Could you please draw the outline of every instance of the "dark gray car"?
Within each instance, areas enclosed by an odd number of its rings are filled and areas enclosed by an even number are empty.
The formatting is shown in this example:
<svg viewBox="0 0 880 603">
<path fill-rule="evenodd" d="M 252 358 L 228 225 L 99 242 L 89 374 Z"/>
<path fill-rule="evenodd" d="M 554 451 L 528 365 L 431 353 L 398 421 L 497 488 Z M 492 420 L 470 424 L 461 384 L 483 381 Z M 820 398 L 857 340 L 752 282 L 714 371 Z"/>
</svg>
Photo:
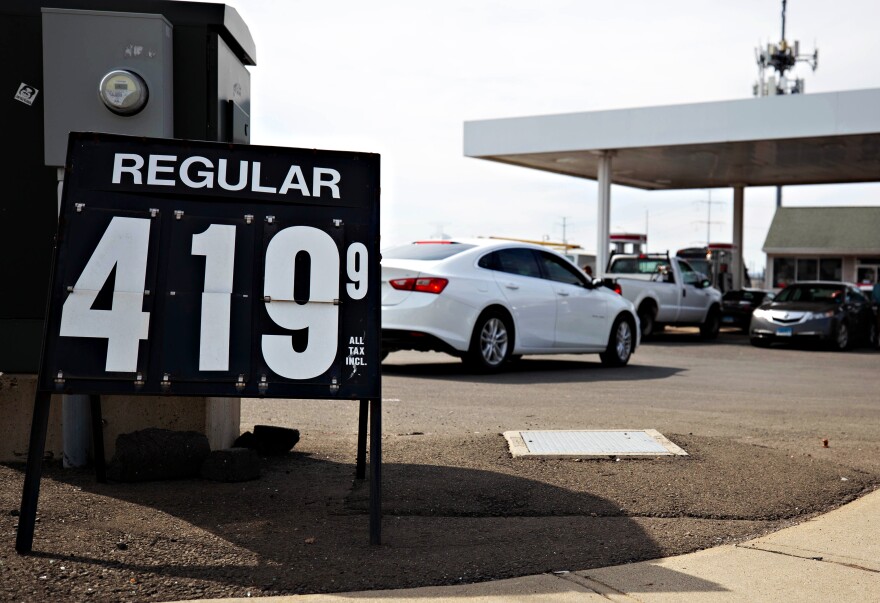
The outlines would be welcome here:
<svg viewBox="0 0 880 603">
<path fill-rule="evenodd" d="M 765 347 L 775 342 L 789 342 L 811 340 L 827 342 L 834 349 L 845 350 L 857 342 L 871 344 L 876 340 L 877 332 L 870 301 L 852 284 L 828 281 L 794 283 L 786 287 L 773 300 L 763 304 L 753 312 L 749 329 L 752 344 L 759 347 Z"/>
</svg>

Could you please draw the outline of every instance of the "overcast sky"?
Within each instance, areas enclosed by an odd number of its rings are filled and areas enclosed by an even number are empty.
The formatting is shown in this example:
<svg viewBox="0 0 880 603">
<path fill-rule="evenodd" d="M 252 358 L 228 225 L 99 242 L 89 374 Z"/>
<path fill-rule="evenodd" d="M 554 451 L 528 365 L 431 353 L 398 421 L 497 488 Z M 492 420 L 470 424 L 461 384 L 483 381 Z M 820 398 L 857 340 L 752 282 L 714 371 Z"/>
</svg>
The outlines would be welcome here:
<svg viewBox="0 0 880 603">
<path fill-rule="evenodd" d="M 412 0 L 323 0 L 317 1 L 229 0 L 247 23 L 257 46 L 257 65 L 252 68 L 252 144 L 376 152 L 382 155 L 382 247 L 443 234 L 455 237 L 490 235 L 577 242 L 592 252 L 596 247 L 596 182 L 463 157 L 463 122 L 470 120 L 748 98 L 757 76 L 754 48 L 781 38 L 781 0 L 620 0 L 613 2 L 558 0 L 446 0 L 437 3 Z M 807 93 L 880 87 L 880 3 L 876 0 L 788 0 L 787 41 L 800 40 L 802 53 L 820 48 L 817 72 L 802 64 L 795 72 L 806 79 Z M 612 187 L 611 232 L 645 232 L 646 221 L 651 252 L 705 243 L 710 206 L 712 241 L 732 241 L 732 190 L 653 191 Z M 747 265 L 762 272 L 765 260 L 761 248 L 775 208 L 775 188 L 745 189 L 745 251 Z M 785 187 L 784 205 L 880 205 L 880 185 L 861 185 Z"/>
</svg>

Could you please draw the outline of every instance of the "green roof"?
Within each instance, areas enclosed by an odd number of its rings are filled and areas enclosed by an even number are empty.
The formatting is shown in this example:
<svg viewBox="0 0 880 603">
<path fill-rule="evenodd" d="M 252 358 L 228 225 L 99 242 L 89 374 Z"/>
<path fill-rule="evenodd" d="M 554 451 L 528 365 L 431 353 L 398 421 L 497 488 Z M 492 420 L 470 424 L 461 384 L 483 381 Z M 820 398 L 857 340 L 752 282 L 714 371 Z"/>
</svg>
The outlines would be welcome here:
<svg viewBox="0 0 880 603">
<path fill-rule="evenodd" d="M 777 209 L 762 250 L 766 253 L 839 253 L 880 254 L 880 207 L 782 207 Z"/>
</svg>

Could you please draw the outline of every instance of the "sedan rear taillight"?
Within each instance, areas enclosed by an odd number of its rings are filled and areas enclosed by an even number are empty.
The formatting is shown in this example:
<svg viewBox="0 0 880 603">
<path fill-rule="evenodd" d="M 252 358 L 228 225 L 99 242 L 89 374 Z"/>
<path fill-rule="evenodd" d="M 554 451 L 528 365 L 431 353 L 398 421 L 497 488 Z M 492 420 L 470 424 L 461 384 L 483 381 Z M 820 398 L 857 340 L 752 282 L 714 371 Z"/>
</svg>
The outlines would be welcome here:
<svg viewBox="0 0 880 603">
<path fill-rule="evenodd" d="M 423 292 L 437 294 L 441 293 L 448 283 L 448 280 L 443 278 L 421 277 L 417 278 L 407 278 L 390 280 L 389 283 L 393 288 L 398 290 Z"/>
</svg>

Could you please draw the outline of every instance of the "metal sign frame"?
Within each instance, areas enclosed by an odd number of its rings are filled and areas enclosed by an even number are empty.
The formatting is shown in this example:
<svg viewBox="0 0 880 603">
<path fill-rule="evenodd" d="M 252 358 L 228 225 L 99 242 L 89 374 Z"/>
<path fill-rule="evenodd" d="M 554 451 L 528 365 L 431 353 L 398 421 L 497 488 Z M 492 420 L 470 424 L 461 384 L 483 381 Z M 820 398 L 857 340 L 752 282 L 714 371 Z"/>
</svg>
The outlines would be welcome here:
<svg viewBox="0 0 880 603">
<path fill-rule="evenodd" d="M 104 480 L 100 395 L 156 395 L 360 400 L 356 477 L 364 479 L 368 404 L 370 419 L 370 543 L 380 542 L 381 442 L 381 362 L 379 220 L 379 156 L 375 154 L 139 138 L 114 135 L 73 133 L 70 138 L 46 323 L 16 547 L 23 554 L 31 551 L 51 393 L 90 394 L 97 477 Z"/>
</svg>

